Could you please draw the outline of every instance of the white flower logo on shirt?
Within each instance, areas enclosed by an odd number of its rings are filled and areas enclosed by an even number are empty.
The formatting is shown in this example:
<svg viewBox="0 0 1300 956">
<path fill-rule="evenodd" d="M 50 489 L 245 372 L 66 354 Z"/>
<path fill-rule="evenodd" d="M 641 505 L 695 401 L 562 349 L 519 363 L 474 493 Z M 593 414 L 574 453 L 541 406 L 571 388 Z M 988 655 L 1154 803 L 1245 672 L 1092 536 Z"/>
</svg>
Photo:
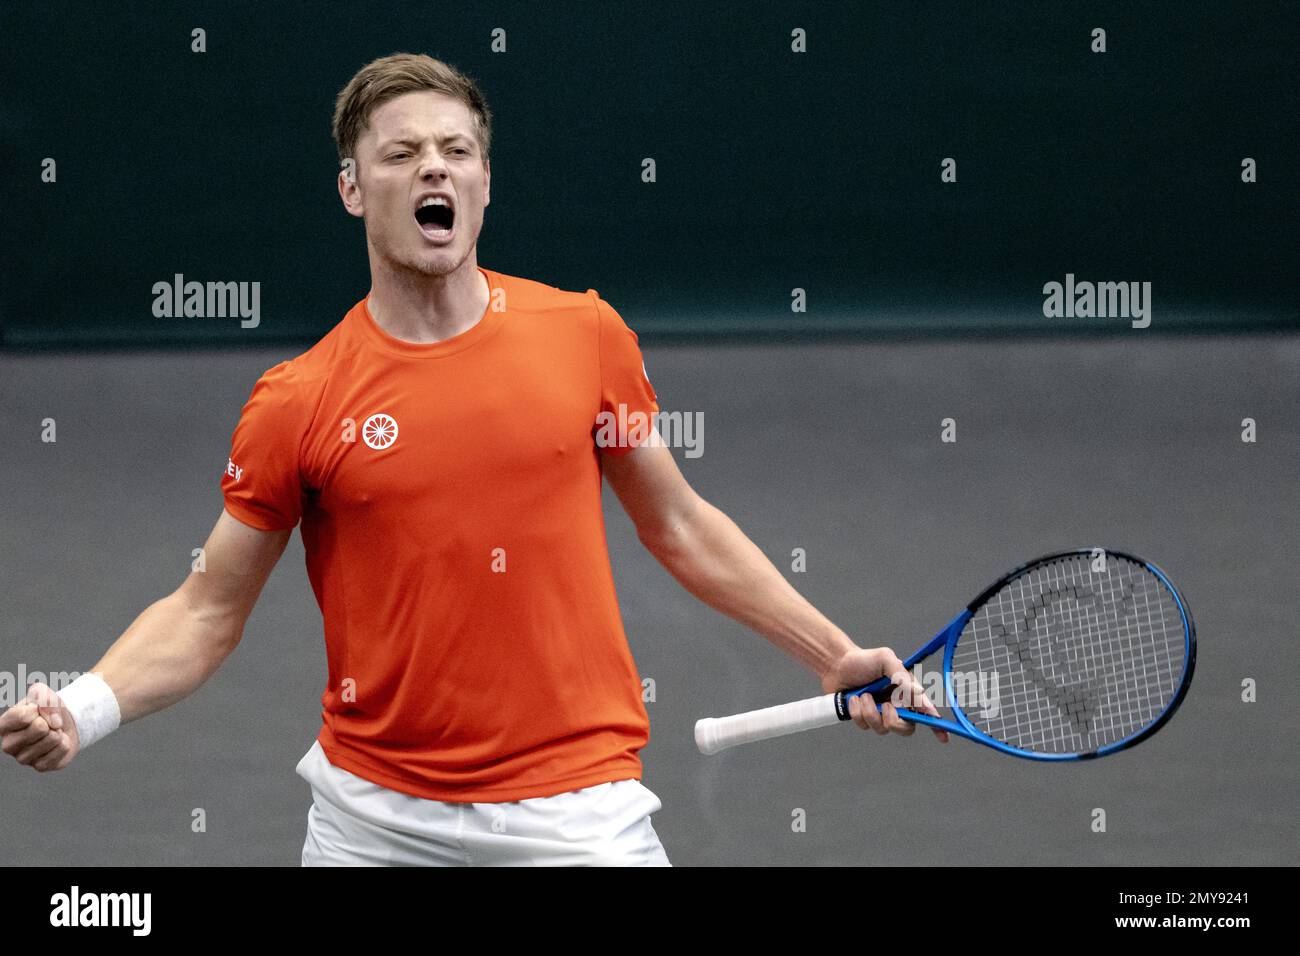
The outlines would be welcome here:
<svg viewBox="0 0 1300 956">
<path fill-rule="evenodd" d="M 380 450 L 391 446 L 396 440 L 398 433 L 398 426 L 395 420 L 390 416 L 382 413 L 373 415 L 363 423 L 363 441 L 372 449 Z"/>
</svg>

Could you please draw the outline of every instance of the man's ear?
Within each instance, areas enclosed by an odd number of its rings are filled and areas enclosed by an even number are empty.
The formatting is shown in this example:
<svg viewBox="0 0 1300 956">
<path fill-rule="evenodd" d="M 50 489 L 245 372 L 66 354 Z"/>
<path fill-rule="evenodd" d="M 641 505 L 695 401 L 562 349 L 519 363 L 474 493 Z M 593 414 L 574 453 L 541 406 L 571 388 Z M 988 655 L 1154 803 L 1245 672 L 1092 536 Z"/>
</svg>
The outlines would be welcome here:
<svg viewBox="0 0 1300 956">
<path fill-rule="evenodd" d="M 485 183 L 484 206 L 488 206 L 490 203 L 490 160 L 485 160 L 484 164 L 485 174 Z"/>
<path fill-rule="evenodd" d="M 347 211 L 352 215 L 359 218 L 363 217 L 364 213 L 363 201 L 358 181 L 358 173 L 355 158 L 350 157 L 343 160 L 337 182 L 340 197 Z"/>
</svg>

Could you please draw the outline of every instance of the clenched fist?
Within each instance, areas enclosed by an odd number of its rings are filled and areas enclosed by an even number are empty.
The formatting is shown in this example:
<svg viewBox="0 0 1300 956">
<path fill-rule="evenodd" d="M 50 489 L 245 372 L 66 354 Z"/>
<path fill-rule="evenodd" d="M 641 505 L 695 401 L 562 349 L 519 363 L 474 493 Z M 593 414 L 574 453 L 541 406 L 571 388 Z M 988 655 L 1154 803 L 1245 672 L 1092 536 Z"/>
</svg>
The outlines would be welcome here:
<svg viewBox="0 0 1300 956">
<path fill-rule="evenodd" d="M 39 772 L 62 769 L 72 761 L 80 749 L 80 742 L 75 722 L 70 713 L 63 705 L 57 693 L 44 684 L 34 683 L 29 688 L 26 698 L 0 715 L 0 747 L 21 764 L 32 767 Z"/>
</svg>

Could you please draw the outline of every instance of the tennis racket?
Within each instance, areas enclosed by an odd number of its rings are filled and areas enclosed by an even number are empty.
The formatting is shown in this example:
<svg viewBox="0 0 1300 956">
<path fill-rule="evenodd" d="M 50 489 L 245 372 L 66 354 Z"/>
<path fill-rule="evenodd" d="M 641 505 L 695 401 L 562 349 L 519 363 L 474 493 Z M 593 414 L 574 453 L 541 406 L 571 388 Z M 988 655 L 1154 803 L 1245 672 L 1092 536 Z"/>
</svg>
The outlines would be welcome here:
<svg viewBox="0 0 1300 956">
<path fill-rule="evenodd" d="M 953 715 L 948 719 L 897 706 L 901 719 L 944 729 L 1013 756 L 1039 760 L 1081 760 L 1108 755 L 1139 743 L 1167 722 L 1184 698 L 1192 678 L 1196 652 L 1194 624 L 1185 600 L 1161 569 L 1137 557 L 1101 548 L 1054 553 L 1014 569 L 981 593 L 938 634 L 903 663 L 907 669 L 942 649 L 942 703 Z M 694 734 L 701 753 L 712 754 L 736 745 L 849 721 L 849 698 L 869 694 L 877 705 L 889 699 L 896 686 L 885 676 L 867 686 L 722 718 L 698 720 Z"/>
</svg>

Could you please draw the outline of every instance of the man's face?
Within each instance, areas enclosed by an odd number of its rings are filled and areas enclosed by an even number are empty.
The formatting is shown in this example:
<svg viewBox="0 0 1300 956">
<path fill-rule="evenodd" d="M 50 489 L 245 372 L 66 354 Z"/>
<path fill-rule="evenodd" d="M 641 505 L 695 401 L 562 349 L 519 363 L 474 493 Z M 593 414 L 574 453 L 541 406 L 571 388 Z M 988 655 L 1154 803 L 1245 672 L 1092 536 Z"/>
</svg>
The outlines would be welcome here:
<svg viewBox="0 0 1300 956">
<path fill-rule="evenodd" d="M 490 175 L 474 132 L 473 114 L 465 104 L 450 96 L 432 92 L 412 92 L 386 102 L 372 112 L 368 127 L 357 143 L 357 183 L 350 183 L 346 174 L 340 174 L 339 191 L 350 214 L 364 217 L 369 246 L 393 267 L 432 276 L 449 274 L 462 265 L 475 247 L 489 200 Z"/>
</svg>

